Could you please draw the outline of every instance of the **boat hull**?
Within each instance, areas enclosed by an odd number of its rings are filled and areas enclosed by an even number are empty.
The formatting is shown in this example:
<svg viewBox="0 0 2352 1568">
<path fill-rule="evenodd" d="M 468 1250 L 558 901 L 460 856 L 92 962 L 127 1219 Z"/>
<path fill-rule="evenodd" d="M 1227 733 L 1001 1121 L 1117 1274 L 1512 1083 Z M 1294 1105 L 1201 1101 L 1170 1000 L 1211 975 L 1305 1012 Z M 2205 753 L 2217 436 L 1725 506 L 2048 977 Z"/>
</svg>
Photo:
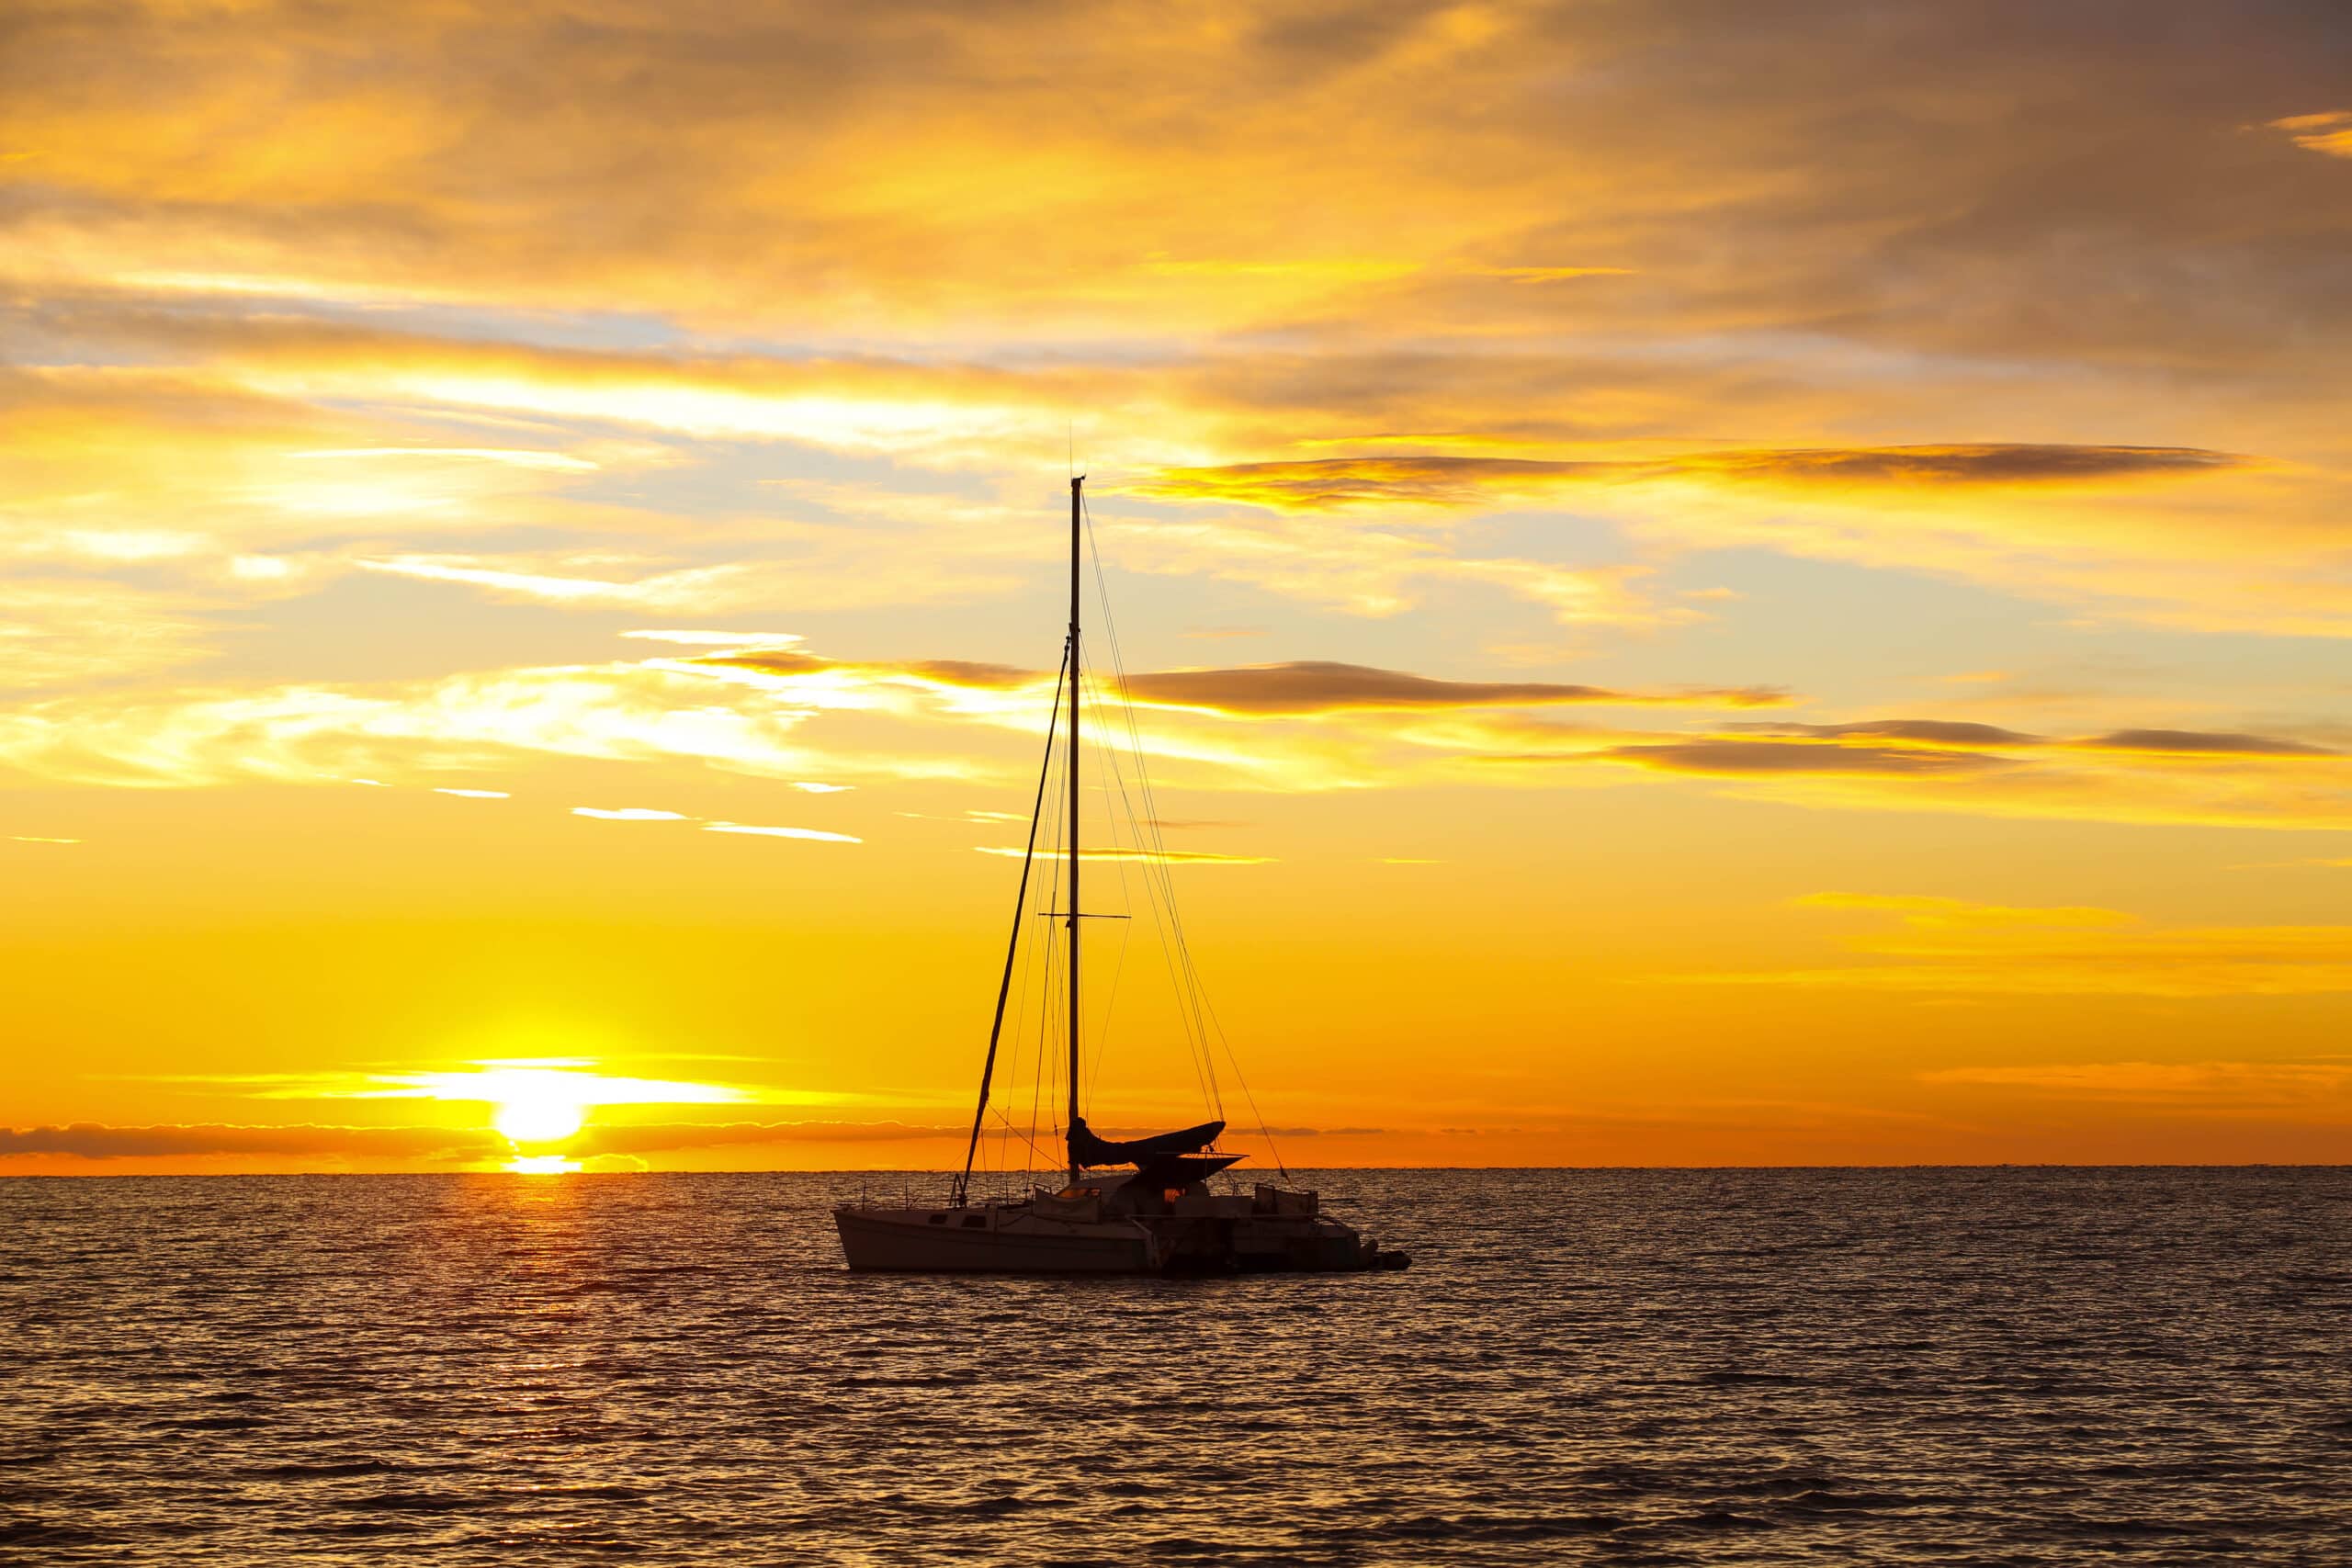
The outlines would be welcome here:
<svg viewBox="0 0 2352 1568">
<path fill-rule="evenodd" d="M 1353 1272 L 1406 1266 L 1404 1254 L 1385 1252 L 1345 1225 L 1310 1213 L 1232 1215 L 1206 1213 L 1137 1217 L 1041 1213 L 1033 1204 L 936 1208 L 843 1205 L 833 1211 L 845 1261 L 852 1270 L 939 1273 L 1146 1275 L 1259 1272 Z"/>
<path fill-rule="evenodd" d="M 1063 1223 L 1024 1214 L 1006 1223 L 985 1210 L 895 1209 L 843 1206 L 833 1211 L 846 1264 L 852 1270 L 940 1273 L 1150 1274 L 1163 1271 L 1168 1260 L 1165 1246 L 1146 1228 L 1127 1222 Z M 967 1226 L 969 1218 L 982 1219 L 982 1224 Z"/>
</svg>

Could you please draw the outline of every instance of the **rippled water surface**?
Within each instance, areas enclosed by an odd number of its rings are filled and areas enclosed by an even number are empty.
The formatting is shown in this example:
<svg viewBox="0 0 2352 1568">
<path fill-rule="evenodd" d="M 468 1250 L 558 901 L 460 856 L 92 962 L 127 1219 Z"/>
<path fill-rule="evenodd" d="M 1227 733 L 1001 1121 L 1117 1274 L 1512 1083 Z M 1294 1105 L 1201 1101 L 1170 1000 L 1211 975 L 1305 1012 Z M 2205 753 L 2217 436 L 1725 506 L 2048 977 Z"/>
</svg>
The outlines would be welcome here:
<svg viewBox="0 0 2352 1568">
<path fill-rule="evenodd" d="M 1416 1257 L 1410 1273 L 1156 1282 L 876 1278 L 842 1271 L 825 1204 L 863 1186 L 859 1176 L 120 1179 L 0 1183 L 0 1559 L 47 1563 L 1553 1562 L 2352 1562 L 2352 1170 L 2340 1169 L 1685 1172 L 1341 1172 L 1319 1178 L 1327 1202 Z"/>
</svg>

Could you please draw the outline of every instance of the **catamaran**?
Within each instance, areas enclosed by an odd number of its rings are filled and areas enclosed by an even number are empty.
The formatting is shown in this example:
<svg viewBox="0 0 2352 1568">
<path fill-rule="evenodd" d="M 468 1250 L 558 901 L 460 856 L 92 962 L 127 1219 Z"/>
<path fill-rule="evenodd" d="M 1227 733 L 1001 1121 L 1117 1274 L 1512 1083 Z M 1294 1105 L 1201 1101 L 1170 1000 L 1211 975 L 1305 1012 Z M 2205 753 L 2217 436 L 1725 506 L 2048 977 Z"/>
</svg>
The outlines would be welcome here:
<svg viewBox="0 0 2352 1568">
<path fill-rule="evenodd" d="M 1265 1270 L 1352 1271 L 1405 1267 L 1408 1260 L 1321 1211 L 1318 1194 L 1277 1182 L 1256 1182 L 1249 1191 L 1213 1190 L 1211 1180 L 1247 1156 L 1216 1147 L 1227 1123 L 1220 1118 L 1178 1131 L 1125 1139 L 1098 1136 L 1083 1116 L 1080 1080 L 1080 937 L 1084 919 L 1125 917 L 1088 913 L 1080 905 L 1080 600 L 1084 476 L 1070 479 L 1070 615 L 1016 905 L 964 1168 L 939 1205 L 854 1203 L 833 1212 L 847 1267 L 857 1270 L 1100 1274 L 1220 1273 Z M 1046 910 L 1063 929 L 1058 967 L 1066 1003 L 1064 1157 L 1058 1185 L 1033 1184 L 1025 1194 L 974 1199 L 973 1173 L 997 1072 L 1042 821 L 1066 698 L 1063 909 Z"/>
</svg>

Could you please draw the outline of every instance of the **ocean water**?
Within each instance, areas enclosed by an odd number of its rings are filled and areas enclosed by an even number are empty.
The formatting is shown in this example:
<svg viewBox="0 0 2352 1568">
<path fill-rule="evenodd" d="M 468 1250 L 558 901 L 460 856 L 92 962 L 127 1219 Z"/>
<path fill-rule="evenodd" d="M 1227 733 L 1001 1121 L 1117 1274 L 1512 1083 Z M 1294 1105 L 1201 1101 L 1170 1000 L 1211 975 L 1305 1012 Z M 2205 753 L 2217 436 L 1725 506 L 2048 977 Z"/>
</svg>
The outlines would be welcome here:
<svg viewBox="0 0 2352 1568">
<path fill-rule="evenodd" d="M 842 1270 L 825 1205 L 897 1178 L 752 1176 L 141 1179 L 0 1181 L 0 1561 L 49 1564 L 1549 1563 L 2352 1563 L 2352 1169 L 2021 1169 L 1975 1170 L 1328 1172 L 1326 1203 L 1415 1256 L 1409 1273 L 1171 1281 L 870 1277 Z"/>
</svg>

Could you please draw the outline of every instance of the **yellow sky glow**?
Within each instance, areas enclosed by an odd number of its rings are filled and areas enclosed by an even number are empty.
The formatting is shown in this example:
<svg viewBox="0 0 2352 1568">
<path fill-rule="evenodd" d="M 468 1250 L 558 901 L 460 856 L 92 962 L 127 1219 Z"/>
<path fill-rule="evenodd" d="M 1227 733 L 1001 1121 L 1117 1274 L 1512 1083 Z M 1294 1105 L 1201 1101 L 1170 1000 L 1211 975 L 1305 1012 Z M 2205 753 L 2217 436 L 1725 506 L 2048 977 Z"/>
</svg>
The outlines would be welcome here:
<svg viewBox="0 0 2352 1568">
<path fill-rule="evenodd" d="M 2241 26 L 2169 0 L 2111 28 L 2027 8 L 1895 4 L 1871 25 L 1706 5 L 1100 8 L 1019 25 L 989 9 L 601 7 L 89 5 L 65 0 L 14 29 L 0 118 L 0 874 L 16 1050 L 0 1062 L 0 1172 L 935 1168 L 959 1162 L 1066 618 L 1066 476 L 1082 470 L 1114 628 L 1090 605 L 1088 728 L 1138 753 L 1090 779 L 1086 884 L 1101 912 L 1094 1121 L 1138 1128 L 1206 1114 L 1149 910 L 1176 889 L 1186 952 L 1292 1165 L 2344 1159 L 2352 1149 L 2352 685 L 2351 310 L 2352 117 L 2319 12 Z"/>
</svg>

